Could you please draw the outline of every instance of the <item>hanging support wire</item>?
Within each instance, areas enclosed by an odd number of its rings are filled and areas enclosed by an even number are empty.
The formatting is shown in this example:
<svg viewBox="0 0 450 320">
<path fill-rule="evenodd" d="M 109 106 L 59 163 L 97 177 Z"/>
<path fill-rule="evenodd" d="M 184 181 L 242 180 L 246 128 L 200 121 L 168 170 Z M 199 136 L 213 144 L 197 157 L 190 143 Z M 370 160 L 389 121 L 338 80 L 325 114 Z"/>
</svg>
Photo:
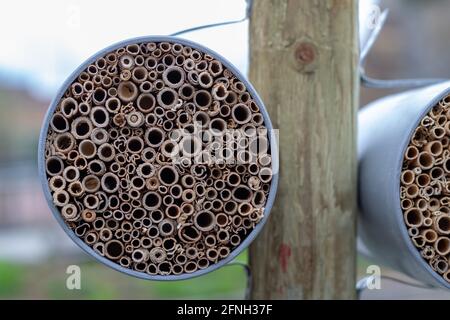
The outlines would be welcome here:
<svg viewBox="0 0 450 320">
<path fill-rule="evenodd" d="M 378 21 L 376 24 L 363 48 L 361 48 L 359 68 L 360 68 L 360 77 L 362 85 L 369 88 L 383 89 L 387 89 L 410 88 L 415 88 L 435 84 L 446 81 L 449 79 L 429 78 L 399 79 L 379 79 L 373 78 L 367 75 L 364 68 L 365 63 L 367 56 L 377 39 L 386 21 L 389 12 L 386 8 L 381 14 Z"/>
<path fill-rule="evenodd" d="M 253 0 L 246 0 L 246 7 L 245 16 L 241 19 L 222 22 L 203 25 L 190 28 L 181 30 L 170 35 L 173 36 L 179 36 L 183 34 L 201 30 L 206 29 L 224 26 L 227 25 L 235 24 L 243 22 L 249 19 L 251 14 L 252 4 Z"/>
<path fill-rule="evenodd" d="M 244 296 L 244 300 L 248 300 L 250 299 L 250 295 L 253 282 L 252 274 L 250 266 L 246 263 L 235 260 L 233 260 L 233 261 L 225 265 L 225 267 L 239 266 L 243 268 L 245 272 L 246 278 L 246 284 Z"/>
<path fill-rule="evenodd" d="M 382 280 L 380 279 L 388 280 L 404 285 L 422 289 L 434 289 L 435 287 L 425 284 L 411 282 L 400 279 L 390 276 L 381 276 L 372 275 L 364 277 L 357 282 L 356 287 L 357 299 L 360 300 L 361 298 L 362 292 L 369 289 L 369 284 L 374 282 L 376 280 Z"/>
</svg>

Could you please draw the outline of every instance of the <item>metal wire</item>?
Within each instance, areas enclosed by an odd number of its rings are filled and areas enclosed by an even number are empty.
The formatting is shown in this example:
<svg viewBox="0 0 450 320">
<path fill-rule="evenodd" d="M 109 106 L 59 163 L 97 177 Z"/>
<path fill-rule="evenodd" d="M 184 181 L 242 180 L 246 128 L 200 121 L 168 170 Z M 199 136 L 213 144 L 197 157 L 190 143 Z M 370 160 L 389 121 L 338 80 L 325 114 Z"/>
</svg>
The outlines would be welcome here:
<svg viewBox="0 0 450 320">
<path fill-rule="evenodd" d="M 413 88 L 421 87 L 439 83 L 446 81 L 449 79 L 431 78 L 401 79 L 379 79 L 373 78 L 365 74 L 364 66 L 366 58 L 377 39 L 387 19 L 387 17 L 389 12 L 386 8 L 382 13 L 379 18 L 378 22 L 374 28 L 367 41 L 364 47 L 361 49 L 359 66 L 360 68 L 360 74 L 361 84 L 367 88 L 386 89 Z"/>
<path fill-rule="evenodd" d="M 178 36 L 187 33 L 201 30 L 211 28 L 234 24 L 243 22 L 250 18 L 253 0 L 246 0 L 246 9 L 245 16 L 241 19 L 222 22 L 203 25 L 181 30 L 170 35 L 173 36 Z"/>
<path fill-rule="evenodd" d="M 431 289 L 436 288 L 430 285 L 418 283 L 411 282 L 400 279 L 390 276 L 379 276 L 371 275 L 363 278 L 358 281 L 356 285 L 357 298 L 360 299 L 361 297 L 362 292 L 368 289 L 368 284 L 378 277 L 379 279 L 383 279 L 388 280 L 409 286 L 424 289 Z"/>
<path fill-rule="evenodd" d="M 250 268 L 248 264 L 241 262 L 237 261 L 233 261 L 228 264 L 225 265 L 225 267 L 235 266 L 239 266 L 244 268 L 244 270 L 246 273 L 246 279 L 247 279 L 245 292 L 244 295 L 244 299 L 246 300 L 250 299 L 250 294 L 253 282 L 251 269 Z"/>
</svg>

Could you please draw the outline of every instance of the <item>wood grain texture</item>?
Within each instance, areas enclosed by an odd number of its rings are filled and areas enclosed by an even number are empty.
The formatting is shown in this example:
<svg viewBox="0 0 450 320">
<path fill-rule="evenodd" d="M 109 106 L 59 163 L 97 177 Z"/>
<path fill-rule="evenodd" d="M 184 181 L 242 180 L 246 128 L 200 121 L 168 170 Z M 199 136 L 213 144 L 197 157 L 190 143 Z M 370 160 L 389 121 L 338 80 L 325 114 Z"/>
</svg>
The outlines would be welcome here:
<svg viewBox="0 0 450 320">
<path fill-rule="evenodd" d="M 355 299 L 356 176 L 356 113 L 358 101 L 359 83 L 357 64 L 358 60 L 357 3 L 353 0 L 314 0 L 310 1 L 286 0 L 254 1 L 250 27 L 250 79 L 260 94 L 270 114 L 274 127 L 279 129 L 280 180 L 276 202 L 266 226 L 250 249 L 250 262 L 253 274 L 252 299 Z"/>
</svg>

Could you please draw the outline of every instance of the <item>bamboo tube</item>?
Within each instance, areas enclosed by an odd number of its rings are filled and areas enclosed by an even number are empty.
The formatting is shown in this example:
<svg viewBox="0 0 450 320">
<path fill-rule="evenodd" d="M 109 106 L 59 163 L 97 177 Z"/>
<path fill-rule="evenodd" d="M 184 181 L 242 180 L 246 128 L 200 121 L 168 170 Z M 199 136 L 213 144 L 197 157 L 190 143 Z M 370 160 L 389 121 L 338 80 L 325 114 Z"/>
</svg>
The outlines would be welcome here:
<svg viewBox="0 0 450 320">
<path fill-rule="evenodd" d="M 429 174 L 420 174 L 416 177 L 415 181 L 418 187 L 422 188 L 428 186 L 430 184 L 431 180 L 431 178 Z"/>
<path fill-rule="evenodd" d="M 100 242 L 98 242 L 93 245 L 93 247 L 94 251 L 100 255 L 100 256 L 104 256 L 105 254 L 104 255 L 104 250 L 105 246 L 104 243 Z"/>
<path fill-rule="evenodd" d="M 113 260 L 117 260 L 123 255 L 124 251 L 124 247 L 122 243 L 120 241 L 116 240 L 111 240 L 105 243 L 105 256 Z"/>
<path fill-rule="evenodd" d="M 268 167 L 264 167 L 260 169 L 258 176 L 259 178 L 263 183 L 267 183 L 271 181 L 272 177 L 272 169 Z"/>
<path fill-rule="evenodd" d="M 200 60 L 200 61 L 196 63 L 194 68 L 198 73 L 205 72 L 203 71 L 207 70 L 208 64 L 206 60 Z M 209 75 L 211 77 L 211 81 L 212 81 L 212 77 Z"/>
<path fill-rule="evenodd" d="M 232 198 L 237 202 L 244 202 L 251 201 L 253 194 L 252 190 L 248 187 L 242 184 L 235 187 L 233 188 L 232 193 Z"/>
<path fill-rule="evenodd" d="M 61 175 L 64 169 L 64 164 L 60 157 L 54 156 L 50 156 L 52 157 L 47 158 L 46 163 L 46 171 L 49 176 L 52 176 Z"/>
<path fill-rule="evenodd" d="M 167 186 L 171 186 L 177 183 L 178 181 L 179 176 L 177 170 L 172 166 L 167 165 L 162 167 L 161 167 L 158 172 L 158 178 L 161 183 Z"/>
<path fill-rule="evenodd" d="M 438 238 L 438 234 L 432 229 L 425 229 L 420 232 L 422 233 L 420 233 L 425 240 L 427 242 L 432 243 L 436 242 L 437 238 Z"/>
<path fill-rule="evenodd" d="M 58 175 L 56 176 L 52 176 L 49 181 L 49 186 L 52 191 L 62 190 L 64 189 L 66 185 L 66 181 L 62 176 Z"/>
<path fill-rule="evenodd" d="M 430 176 L 432 180 L 440 180 L 443 176 L 444 178 L 444 170 L 440 167 L 433 167 L 430 171 L 429 176 Z"/>
<path fill-rule="evenodd" d="M 165 109 L 170 109 L 175 107 L 175 106 L 178 102 L 178 94 L 174 89 L 167 87 L 166 87 L 161 90 L 158 93 L 156 98 L 159 105 Z"/>
<path fill-rule="evenodd" d="M 74 82 L 71 87 L 72 95 L 76 98 L 78 98 L 82 96 L 84 92 L 84 88 L 82 84 L 78 82 Z"/>
<path fill-rule="evenodd" d="M 133 136 L 129 138 L 126 143 L 126 148 L 128 152 L 135 153 L 141 153 L 144 147 L 144 142 L 140 137 L 136 136 Z"/>
<path fill-rule="evenodd" d="M 216 224 L 215 220 L 215 216 L 209 211 L 204 210 L 206 211 L 201 211 L 196 214 L 193 219 L 194 224 L 197 229 L 203 232 L 206 232 L 212 230 Z"/>
<path fill-rule="evenodd" d="M 250 203 L 246 202 L 243 202 L 238 205 L 238 207 L 237 212 L 242 216 L 248 216 L 252 212 L 253 208 Z"/>
<path fill-rule="evenodd" d="M 86 192 L 93 193 L 99 190 L 100 188 L 100 180 L 97 176 L 93 175 L 88 175 L 84 177 L 82 183 L 81 183 L 83 187 Z"/>
<path fill-rule="evenodd" d="M 154 148 L 158 147 L 164 142 L 165 134 L 162 130 L 156 127 L 155 127 L 148 129 L 145 133 L 145 141 L 149 146 Z"/>
<path fill-rule="evenodd" d="M 234 246 L 235 247 L 239 245 L 241 241 L 240 237 L 236 234 L 235 234 L 230 237 L 230 244 Z"/>
<path fill-rule="evenodd" d="M 432 198 L 428 200 L 428 209 L 432 212 L 433 212 L 437 211 L 440 207 L 440 202 L 436 198 Z"/>
<path fill-rule="evenodd" d="M 434 247 L 437 253 L 442 256 L 445 256 L 450 253 L 450 239 L 447 237 L 439 237 L 434 243 Z"/>
<path fill-rule="evenodd" d="M 74 137 L 79 140 L 86 139 L 89 137 L 92 131 L 92 124 L 88 117 L 80 117 L 75 119 L 74 119 L 71 125 L 71 132 Z"/>
<path fill-rule="evenodd" d="M 204 72 L 200 72 L 198 76 L 198 82 L 200 86 L 201 87 L 206 89 L 211 87 L 213 84 L 213 78 L 209 72 L 207 71 L 202 71 Z M 196 65 L 199 66 L 199 64 Z M 206 68 L 206 63 L 205 66 Z"/>
<path fill-rule="evenodd" d="M 439 126 L 434 126 L 430 131 L 431 137 L 438 140 L 445 136 L 445 129 L 443 127 Z"/>
<path fill-rule="evenodd" d="M 417 248 L 421 248 L 424 247 L 425 243 L 425 241 L 424 237 L 419 235 L 419 236 L 412 237 L 411 239 L 413 243 Z"/>
<path fill-rule="evenodd" d="M 85 223 L 83 223 L 75 228 L 75 234 L 79 237 L 83 237 L 89 229 L 89 224 Z"/>
<path fill-rule="evenodd" d="M 422 198 L 415 200 L 415 207 L 421 211 L 423 212 L 427 210 L 428 208 L 428 204 L 426 200 Z"/>
<path fill-rule="evenodd" d="M 115 157 L 115 151 L 112 145 L 108 143 L 103 143 L 105 144 L 100 145 L 97 151 L 97 156 L 98 154 L 99 159 L 105 162 L 109 162 L 113 160 Z"/>
<path fill-rule="evenodd" d="M 191 224 L 184 224 L 183 226 L 182 224 L 178 230 L 178 235 L 182 242 L 187 243 L 194 243 L 198 241 L 201 237 L 201 233 Z"/>
<path fill-rule="evenodd" d="M 118 89 L 118 97 L 124 102 L 130 102 L 137 98 L 138 93 L 138 89 L 136 85 L 133 82 L 129 81 L 124 81 L 119 84 Z"/>
<path fill-rule="evenodd" d="M 80 142 L 78 150 L 80 155 L 86 159 L 90 159 L 94 157 L 95 156 L 97 152 L 97 148 L 95 144 L 90 140 L 84 140 Z"/>
<path fill-rule="evenodd" d="M 433 220 L 429 217 L 425 217 L 424 220 L 423 225 L 424 227 L 428 227 L 432 226 L 433 222 Z"/>
<path fill-rule="evenodd" d="M 154 210 L 158 208 L 160 206 L 161 202 L 161 196 L 157 193 L 153 191 L 150 191 L 144 194 L 142 202 L 145 209 L 150 210 Z"/>
<path fill-rule="evenodd" d="M 113 235 L 112 230 L 108 228 L 101 228 L 99 232 L 99 236 L 101 240 L 106 242 L 112 239 Z"/>
<path fill-rule="evenodd" d="M 200 110 L 204 110 L 208 108 L 211 105 L 212 101 L 212 97 L 210 93 L 208 91 L 204 90 L 199 90 L 195 92 L 193 99 L 195 106 L 199 108 Z"/>
<path fill-rule="evenodd" d="M 69 98 L 65 98 L 61 103 L 61 112 L 65 117 L 69 119 L 73 117 L 78 111 L 78 103 L 74 98 L 68 97 Z"/>
<path fill-rule="evenodd" d="M 417 185 L 413 184 L 411 185 L 409 185 L 406 189 L 406 197 L 412 199 L 418 196 L 419 194 L 419 189 Z"/>
<path fill-rule="evenodd" d="M 205 129 L 208 127 L 210 121 L 210 117 L 209 116 L 206 112 L 202 111 L 196 111 L 193 116 L 194 125 L 200 128 Z M 205 134 L 207 134 L 206 131 Z"/>
<path fill-rule="evenodd" d="M 408 234 L 412 237 L 418 236 L 419 234 L 419 229 L 416 227 L 412 227 L 408 228 Z"/>
<path fill-rule="evenodd" d="M 75 221 L 79 219 L 80 215 L 78 209 L 74 204 L 69 203 L 65 205 L 64 205 L 62 209 L 61 208 L 61 213 L 65 220 L 68 221 Z"/>
<path fill-rule="evenodd" d="M 94 231 L 88 231 L 84 237 L 85 242 L 89 245 L 92 245 L 96 243 L 98 239 L 98 236 L 96 232 Z"/>
<path fill-rule="evenodd" d="M 88 194 L 84 197 L 83 202 L 84 206 L 89 209 L 96 210 L 98 209 L 99 201 L 98 197 L 96 195 L 92 194 Z"/>
<path fill-rule="evenodd" d="M 108 133 L 105 129 L 101 128 L 95 128 L 91 133 L 90 138 L 96 145 L 100 145 L 106 143 L 108 140 Z"/>
<path fill-rule="evenodd" d="M 62 133 L 68 131 L 69 129 L 69 124 L 67 119 L 60 113 L 55 113 L 52 117 L 50 121 L 50 125 L 53 130 L 58 133 Z"/>
<path fill-rule="evenodd" d="M 411 227 L 419 227 L 422 225 L 423 221 L 423 216 L 421 212 L 417 209 L 416 208 L 412 208 L 410 209 L 404 213 L 404 219 L 406 224 Z"/>
<path fill-rule="evenodd" d="M 437 157 L 442 154 L 443 150 L 443 147 L 441 142 L 437 140 L 433 141 L 432 141 L 425 145 L 424 150 L 432 155 L 432 156 Z"/>
<path fill-rule="evenodd" d="M 64 180 L 69 183 L 79 179 L 80 175 L 78 168 L 77 168 L 74 166 L 69 166 L 64 169 L 63 174 Z"/>
<path fill-rule="evenodd" d="M 90 116 L 90 118 L 95 127 L 106 127 L 109 123 L 109 116 L 108 112 L 106 108 L 102 106 L 97 106 L 93 108 L 92 108 Z"/>
<path fill-rule="evenodd" d="M 200 258 L 197 262 L 197 267 L 202 270 L 207 268 L 210 264 L 210 260 L 205 257 L 204 258 Z M 211 255 L 213 254 L 215 253 L 211 253 Z M 215 263 L 215 260 L 214 261 Z"/>
<path fill-rule="evenodd" d="M 448 262 L 442 259 L 438 259 L 434 264 L 434 268 L 438 273 L 442 275 L 443 274 L 447 271 L 449 267 Z"/>
<path fill-rule="evenodd" d="M 168 87 L 173 88 L 179 88 L 185 81 L 185 76 L 186 78 L 185 72 L 183 69 L 177 66 L 168 66 L 163 73 L 162 78 L 164 82 Z"/>
<path fill-rule="evenodd" d="M 132 252 L 132 259 L 135 263 L 139 263 L 147 261 L 149 258 L 149 254 L 148 250 L 142 249 L 137 249 Z"/>
<path fill-rule="evenodd" d="M 192 273 L 196 271 L 197 271 L 198 267 L 196 263 L 192 261 L 187 262 L 184 266 L 184 271 L 187 273 Z"/>
<path fill-rule="evenodd" d="M 166 260 L 167 256 L 166 252 L 163 249 L 156 247 L 152 249 L 151 249 L 149 253 L 149 257 L 152 262 L 156 264 L 164 262 Z"/>
<path fill-rule="evenodd" d="M 218 248 L 219 257 L 222 259 L 223 259 L 229 256 L 230 252 L 230 249 L 227 247 L 223 246 Z"/>
<path fill-rule="evenodd" d="M 68 152 L 67 157 L 68 162 L 71 163 L 75 161 L 75 160 L 79 155 L 79 154 L 77 150 L 72 150 Z"/>
<path fill-rule="evenodd" d="M 415 179 L 415 175 L 413 171 L 411 170 L 404 170 L 401 175 L 401 181 L 403 185 L 409 185 L 413 183 Z"/>
<path fill-rule="evenodd" d="M 103 161 L 95 159 L 88 163 L 88 172 L 97 176 L 101 176 L 106 173 L 106 167 Z"/>
<path fill-rule="evenodd" d="M 107 172 L 101 179 L 101 186 L 104 191 L 108 193 L 112 193 L 116 192 L 119 188 L 119 182 L 120 184 L 119 178 L 115 174 Z"/>
<path fill-rule="evenodd" d="M 167 237 L 173 235 L 176 231 L 176 225 L 173 220 L 169 219 L 163 219 L 159 224 L 159 234 L 164 237 Z"/>
<path fill-rule="evenodd" d="M 197 248 L 190 246 L 188 248 L 187 246 L 185 253 L 187 258 L 190 259 L 196 259 L 198 255 L 198 251 Z"/>
<path fill-rule="evenodd" d="M 153 225 L 149 227 L 147 233 L 148 237 L 153 239 L 159 236 L 159 228 L 157 226 Z"/>
<path fill-rule="evenodd" d="M 84 193 L 84 189 L 80 181 L 74 181 L 69 184 L 67 189 L 70 195 L 77 198 L 82 196 Z"/>
<path fill-rule="evenodd" d="M 411 161 L 416 160 L 419 154 L 419 153 L 418 149 L 414 146 L 409 146 L 406 150 L 405 155 L 405 159 Z"/>
<path fill-rule="evenodd" d="M 433 224 L 434 230 L 435 230 L 441 235 L 449 235 L 450 233 L 450 216 L 442 214 L 437 216 L 433 219 Z"/>
</svg>

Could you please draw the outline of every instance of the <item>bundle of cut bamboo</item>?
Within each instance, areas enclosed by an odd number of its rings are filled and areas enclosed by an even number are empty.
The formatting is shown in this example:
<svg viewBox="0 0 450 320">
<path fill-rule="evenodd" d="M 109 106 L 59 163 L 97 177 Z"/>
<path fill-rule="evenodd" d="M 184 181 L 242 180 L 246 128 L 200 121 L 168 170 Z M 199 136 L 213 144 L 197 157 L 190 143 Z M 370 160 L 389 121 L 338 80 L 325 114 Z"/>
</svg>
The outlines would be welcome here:
<svg viewBox="0 0 450 320">
<path fill-rule="evenodd" d="M 71 230 L 97 253 L 126 268 L 152 275 L 177 275 L 207 268 L 228 256 L 250 233 L 263 217 L 273 173 L 268 134 L 260 109 L 244 83 L 218 60 L 209 54 L 176 42 L 147 42 L 129 44 L 102 56 L 82 71 L 66 91 L 51 117 L 45 144 L 45 169 L 54 204 Z M 427 153 L 421 159 L 431 161 L 433 155 Z M 439 238 L 440 248 L 445 244 Z M 414 213 L 408 213 L 411 221 Z"/>
<path fill-rule="evenodd" d="M 450 282 L 449 258 L 450 250 L 450 159 L 450 95 L 434 106 L 422 120 L 414 132 L 404 155 L 403 166 L 401 174 L 401 185 L 400 189 L 401 207 L 403 211 L 404 221 L 408 228 L 408 233 L 415 246 L 434 271 L 440 274 L 446 281 Z"/>
</svg>

